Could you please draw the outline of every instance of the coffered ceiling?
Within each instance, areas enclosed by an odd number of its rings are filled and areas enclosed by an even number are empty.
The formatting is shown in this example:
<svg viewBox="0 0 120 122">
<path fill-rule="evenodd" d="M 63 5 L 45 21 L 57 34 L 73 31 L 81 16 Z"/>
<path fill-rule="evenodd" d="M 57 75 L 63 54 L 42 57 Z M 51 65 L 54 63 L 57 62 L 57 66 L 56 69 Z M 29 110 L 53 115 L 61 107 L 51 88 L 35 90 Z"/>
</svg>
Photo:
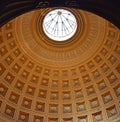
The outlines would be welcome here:
<svg viewBox="0 0 120 122">
<path fill-rule="evenodd" d="M 78 26 L 76 34 L 69 40 L 61 42 L 56 42 L 48 38 L 45 34 L 42 28 L 42 23 L 45 16 L 48 12 L 56 8 L 57 7 L 42 8 L 25 13 L 25 11 L 21 11 L 22 15 L 15 18 L 8 22 L 13 17 L 18 16 L 16 14 L 12 16 L 4 22 L 5 16 L 1 20 L 1 25 L 3 25 L 0 29 L 0 122 L 119 122 L 120 120 L 120 37 L 119 22 L 117 23 L 118 27 L 107 20 L 90 12 L 84 10 L 62 6 L 62 9 L 66 9 L 72 12 L 77 19 Z M 19 5 L 20 1 L 15 4 L 11 4 L 7 7 Z M 25 5 L 28 1 L 24 0 L 20 5 Z M 91 6 L 95 1 L 89 0 Z M 54 3 L 50 2 L 50 5 L 56 5 L 56 0 Z M 10 4 L 8 2 L 3 2 L 2 5 Z M 30 5 L 35 3 L 31 0 Z M 103 3 L 98 0 L 98 4 L 96 5 Z M 113 22 L 118 21 L 117 17 Z M 11 0 L 11 3 L 16 1 Z M 35 4 L 38 5 L 38 0 Z"/>
</svg>

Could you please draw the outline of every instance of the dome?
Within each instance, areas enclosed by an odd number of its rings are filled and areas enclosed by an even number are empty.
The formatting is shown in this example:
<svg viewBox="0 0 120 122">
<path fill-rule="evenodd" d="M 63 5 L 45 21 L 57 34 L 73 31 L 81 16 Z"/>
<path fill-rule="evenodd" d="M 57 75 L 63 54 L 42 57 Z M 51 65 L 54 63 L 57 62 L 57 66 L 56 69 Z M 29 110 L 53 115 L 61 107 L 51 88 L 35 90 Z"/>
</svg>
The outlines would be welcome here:
<svg viewBox="0 0 120 122">
<path fill-rule="evenodd" d="M 15 18 L 4 25 L 0 29 L 0 113 L 0 121 L 5 122 L 119 122 L 120 120 L 120 29 L 105 19 L 87 11 L 73 8 L 62 7 L 57 9 L 57 14 L 61 16 L 61 10 L 69 12 L 75 19 L 77 26 L 73 25 L 75 32 L 70 38 L 60 41 L 51 38 L 47 35 L 43 24 L 47 16 L 57 8 L 49 8 L 43 8 L 29 12 Z M 59 23 L 61 22 L 54 19 L 54 21 Z M 68 19 L 72 19 L 68 17 Z"/>
</svg>

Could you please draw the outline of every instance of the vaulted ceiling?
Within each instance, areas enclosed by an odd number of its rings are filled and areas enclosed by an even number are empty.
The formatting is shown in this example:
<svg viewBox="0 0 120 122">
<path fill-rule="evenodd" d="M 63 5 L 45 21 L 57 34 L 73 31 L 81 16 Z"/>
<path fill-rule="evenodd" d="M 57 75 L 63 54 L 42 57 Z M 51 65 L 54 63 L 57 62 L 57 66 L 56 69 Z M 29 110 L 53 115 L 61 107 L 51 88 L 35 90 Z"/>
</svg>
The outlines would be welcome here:
<svg viewBox="0 0 120 122">
<path fill-rule="evenodd" d="M 0 122 L 119 122 L 120 120 L 120 29 L 119 31 L 120 23 L 119 4 L 118 0 L 114 1 L 88 0 L 64 0 L 64 2 L 59 0 L 44 1 L 36 0 L 0 0 L 0 26 L 1 24 L 0 33 Z M 45 34 L 42 28 L 42 23 L 45 16 L 48 12 L 57 8 L 67 9 L 72 12 L 77 19 L 78 25 L 77 32 L 73 37 L 66 41 L 60 42 L 56 42 L 48 38 Z"/>
</svg>

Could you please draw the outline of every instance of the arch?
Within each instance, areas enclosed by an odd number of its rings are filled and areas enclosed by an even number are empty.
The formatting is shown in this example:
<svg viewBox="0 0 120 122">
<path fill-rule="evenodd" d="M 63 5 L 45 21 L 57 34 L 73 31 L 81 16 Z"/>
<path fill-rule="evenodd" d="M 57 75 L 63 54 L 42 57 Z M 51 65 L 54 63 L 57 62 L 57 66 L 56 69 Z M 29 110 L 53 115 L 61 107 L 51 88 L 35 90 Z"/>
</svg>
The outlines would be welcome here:
<svg viewBox="0 0 120 122">
<path fill-rule="evenodd" d="M 0 26 L 4 25 L 6 23 L 12 19 L 20 15 L 33 10 L 42 8 L 51 7 L 71 7 L 75 8 L 89 11 L 102 17 L 108 20 L 118 27 L 119 29 L 120 27 L 120 13 L 119 15 L 120 9 L 120 5 L 119 0 L 114 0 L 116 1 L 110 0 L 112 1 L 106 0 L 107 1 L 95 0 L 66 0 L 62 1 L 58 0 L 26 0 L 22 1 L 18 0 L 1 0 L 0 3 L 0 9 L 1 7 L 0 16 Z"/>
</svg>

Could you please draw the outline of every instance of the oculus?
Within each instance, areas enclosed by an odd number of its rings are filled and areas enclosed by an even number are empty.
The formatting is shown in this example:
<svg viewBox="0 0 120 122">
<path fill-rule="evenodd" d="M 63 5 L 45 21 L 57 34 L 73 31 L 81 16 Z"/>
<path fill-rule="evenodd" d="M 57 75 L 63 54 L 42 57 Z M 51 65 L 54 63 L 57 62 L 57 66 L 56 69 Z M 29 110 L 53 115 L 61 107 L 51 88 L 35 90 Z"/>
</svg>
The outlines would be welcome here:
<svg viewBox="0 0 120 122">
<path fill-rule="evenodd" d="M 63 9 L 55 9 L 53 10 L 46 14 L 46 15 L 43 20 L 43 30 L 46 35 L 51 39 L 55 41 L 65 41 L 71 38 L 75 33 L 77 29 L 77 21 L 75 16 L 70 11 Z"/>
</svg>

